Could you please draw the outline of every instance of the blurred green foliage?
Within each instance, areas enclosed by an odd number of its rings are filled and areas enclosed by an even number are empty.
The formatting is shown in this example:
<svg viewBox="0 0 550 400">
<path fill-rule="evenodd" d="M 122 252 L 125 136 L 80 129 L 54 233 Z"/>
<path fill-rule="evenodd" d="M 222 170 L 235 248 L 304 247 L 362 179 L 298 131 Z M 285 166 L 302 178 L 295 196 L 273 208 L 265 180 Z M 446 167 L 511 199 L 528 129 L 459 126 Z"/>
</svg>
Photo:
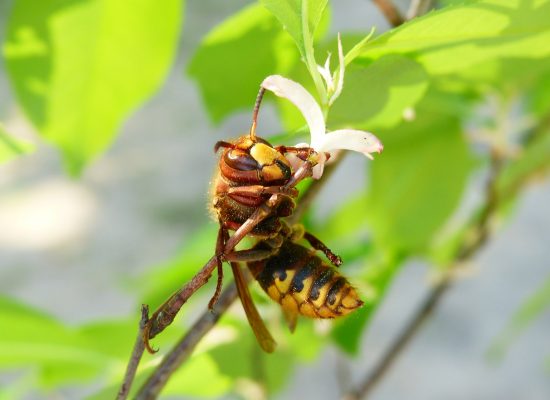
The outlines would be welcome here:
<svg viewBox="0 0 550 400">
<path fill-rule="evenodd" d="M 196 351 L 163 393 L 211 397 L 238 390 L 238 384 L 259 382 L 269 393 L 281 389 L 297 363 L 314 360 L 331 339 L 349 354 L 356 354 L 370 321 L 402 264 L 416 256 L 445 266 L 452 262 L 469 229 L 479 219 L 479 209 L 464 218 L 450 230 L 445 228 L 461 202 L 472 174 L 488 166 L 489 153 L 482 143 L 474 147 L 475 136 L 465 134 L 472 123 L 491 140 L 521 148 L 520 156 L 508 159 L 497 185 L 502 199 L 512 203 L 528 177 L 547 169 L 550 163 L 550 131 L 538 122 L 548 120 L 550 109 L 550 0 L 476 0 L 443 2 L 450 5 L 365 41 L 371 27 L 365 27 L 363 35 L 342 34 L 347 63 L 344 90 L 328 114 L 329 129 L 351 126 L 375 131 L 385 144 L 384 154 L 369 165 L 367 180 L 353 196 L 343 199 L 324 222 L 308 217 L 308 223 L 346 259 L 345 273 L 363 290 L 366 306 L 349 318 L 334 324 L 331 334 L 319 335 L 311 321 L 301 321 L 295 335 L 287 334 L 277 314 L 266 318 L 280 345 L 276 353 L 268 357 L 260 352 L 242 315 L 226 316 L 216 329 L 234 332 L 227 340 Z M 42 136 L 62 152 L 69 173 L 79 173 L 90 160 L 106 149 L 131 111 L 151 97 L 163 81 L 174 60 L 181 24 L 182 2 L 174 0 L 157 4 L 145 1 L 133 2 L 89 0 L 40 1 L 18 0 L 14 3 L 4 50 L 10 79 L 20 105 Z M 260 82 L 269 74 L 284 74 L 312 90 L 315 86 L 306 63 L 313 45 L 319 61 L 328 48 L 335 52 L 335 36 L 327 36 L 330 14 L 326 1 L 309 1 L 307 31 L 302 20 L 302 0 L 260 0 L 222 21 L 204 39 L 185 68 L 199 88 L 208 114 L 216 124 L 242 108 L 251 108 Z M 22 397 L 30 379 L 43 391 L 80 382 L 101 382 L 106 387 L 92 398 L 111 398 L 117 389 L 135 336 L 137 315 L 125 321 L 105 321 L 73 327 L 4 297 L 0 301 L 0 369 L 22 371 L 20 380 L 0 395 Z M 208 226 L 183 248 L 180 254 L 132 284 L 142 300 L 156 307 L 176 288 L 174 282 L 186 281 L 213 253 L 216 227 Z M 520 311 L 494 348 L 497 354 L 532 320 L 548 307 L 548 283 Z M 510 138 L 497 125 L 505 103 L 519 101 L 523 116 L 536 122 Z M 305 121 L 288 102 L 276 101 L 277 108 L 288 131 L 302 127 Z M 30 149 L 13 140 L 0 128 L 0 163 Z M 497 97 L 497 106 L 489 120 L 476 120 L 476 109 Z M 163 347 L 179 333 L 175 327 L 162 334 Z M 145 365 L 136 379 L 143 382 L 153 365 Z M 262 294 L 255 294 L 262 307 L 275 308 Z"/>
<path fill-rule="evenodd" d="M 62 150 L 67 169 L 73 174 L 78 174 L 88 161 L 106 149 L 114 138 L 128 114 L 153 94 L 163 81 L 174 59 L 181 27 L 182 4 L 180 0 L 165 1 L 162 7 L 145 0 L 134 1 L 129 8 L 127 2 L 119 0 L 108 1 L 48 0 L 37 2 L 30 0 L 17 0 L 14 4 L 10 18 L 6 41 L 3 48 L 11 81 L 19 102 L 26 114 L 43 136 Z"/>
</svg>

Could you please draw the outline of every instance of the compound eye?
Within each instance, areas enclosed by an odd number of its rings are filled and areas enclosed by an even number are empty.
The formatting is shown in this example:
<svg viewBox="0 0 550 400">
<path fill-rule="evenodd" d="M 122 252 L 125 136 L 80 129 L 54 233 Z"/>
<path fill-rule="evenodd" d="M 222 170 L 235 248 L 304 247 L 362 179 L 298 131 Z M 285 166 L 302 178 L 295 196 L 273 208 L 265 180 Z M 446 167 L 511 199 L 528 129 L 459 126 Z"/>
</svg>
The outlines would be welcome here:
<svg viewBox="0 0 550 400">
<path fill-rule="evenodd" d="M 260 168 L 260 167 L 256 160 L 248 153 L 242 150 L 236 149 L 232 149 L 225 154 L 224 159 L 225 163 L 232 168 L 237 170 L 244 171 L 256 170 Z"/>
</svg>

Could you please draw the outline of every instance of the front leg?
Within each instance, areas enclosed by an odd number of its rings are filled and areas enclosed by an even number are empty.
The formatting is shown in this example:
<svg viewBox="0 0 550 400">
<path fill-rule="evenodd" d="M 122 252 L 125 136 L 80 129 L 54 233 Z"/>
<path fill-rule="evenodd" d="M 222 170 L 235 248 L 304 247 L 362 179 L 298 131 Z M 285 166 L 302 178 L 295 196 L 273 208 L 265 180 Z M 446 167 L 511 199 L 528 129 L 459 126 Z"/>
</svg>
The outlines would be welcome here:
<svg viewBox="0 0 550 400">
<path fill-rule="evenodd" d="M 242 186 L 230 187 L 227 191 L 229 195 L 232 195 L 248 197 L 258 197 L 262 195 L 269 194 L 278 194 L 293 198 L 298 197 L 298 191 L 295 187 L 277 186 L 247 185 L 249 186 Z"/>
<path fill-rule="evenodd" d="M 216 250 L 215 254 L 217 266 L 217 272 L 218 274 L 216 287 L 215 292 L 208 305 L 209 309 L 212 310 L 218 300 L 221 293 L 223 282 L 223 262 L 226 258 L 224 254 L 225 244 L 229 238 L 229 234 L 227 230 L 221 221 L 219 221 L 220 225 L 217 238 L 216 245 Z"/>
<path fill-rule="evenodd" d="M 338 267 L 342 264 L 342 260 L 339 256 L 335 254 L 319 239 L 310 233 L 308 232 L 304 232 L 303 237 L 315 250 L 318 250 L 324 253 L 326 257 L 330 260 L 332 264 Z"/>
</svg>

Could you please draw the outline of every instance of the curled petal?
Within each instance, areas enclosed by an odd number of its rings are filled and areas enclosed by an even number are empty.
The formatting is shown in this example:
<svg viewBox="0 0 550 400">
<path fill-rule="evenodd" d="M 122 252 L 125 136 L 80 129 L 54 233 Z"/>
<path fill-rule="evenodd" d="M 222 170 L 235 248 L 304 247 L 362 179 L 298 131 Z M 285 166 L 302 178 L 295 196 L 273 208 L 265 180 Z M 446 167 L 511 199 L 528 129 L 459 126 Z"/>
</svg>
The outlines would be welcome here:
<svg viewBox="0 0 550 400">
<path fill-rule="evenodd" d="M 362 153 L 369 158 L 373 159 L 370 153 L 378 152 L 379 153 L 383 150 L 383 146 L 380 140 L 376 136 L 371 133 L 365 131 L 346 129 L 334 131 L 325 135 L 321 144 L 320 147 L 316 148 L 317 151 L 325 151 L 330 152 L 338 149 L 353 150 Z"/>
<path fill-rule="evenodd" d="M 311 136 L 311 146 L 315 148 L 317 144 L 321 142 L 325 135 L 325 124 L 323 114 L 318 104 L 308 91 L 301 85 L 291 80 L 278 75 L 271 75 L 264 79 L 261 85 L 264 89 L 272 91 L 276 95 L 287 99 L 293 103 L 300 111 L 304 117 L 309 127 Z"/>
<path fill-rule="evenodd" d="M 322 153 L 319 153 L 319 157 L 318 164 L 313 167 L 312 176 L 315 179 L 320 179 L 323 173 L 325 164 L 327 160 L 324 153 L 320 152 Z"/>
</svg>

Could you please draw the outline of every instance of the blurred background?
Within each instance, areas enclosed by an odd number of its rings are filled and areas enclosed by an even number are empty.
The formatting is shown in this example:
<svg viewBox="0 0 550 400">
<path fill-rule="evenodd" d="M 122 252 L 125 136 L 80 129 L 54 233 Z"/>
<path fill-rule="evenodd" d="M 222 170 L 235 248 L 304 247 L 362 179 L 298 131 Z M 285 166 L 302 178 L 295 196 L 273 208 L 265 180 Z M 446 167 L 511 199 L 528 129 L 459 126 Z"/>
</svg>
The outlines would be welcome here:
<svg viewBox="0 0 550 400">
<path fill-rule="evenodd" d="M 0 119 L 9 133 L 36 144 L 36 151 L 0 165 L 0 291 L 2 295 L 37 308 L 73 327 L 105 319 L 135 320 L 147 286 L 147 278 L 171 262 L 209 221 L 207 207 L 209 183 L 217 161 L 212 149 L 216 140 L 227 140 L 247 130 L 251 112 L 237 112 L 216 126 L 209 121 L 198 86 L 184 73 L 190 59 L 207 32 L 251 2 L 188 1 L 176 59 L 161 89 L 126 120 L 113 145 L 74 179 L 66 174 L 58 151 L 40 139 L 18 105 L 7 75 L 4 59 L 0 60 Z M 550 314 L 546 311 L 521 333 L 498 362 L 488 358 L 488 352 L 515 313 L 548 276 L 550 253 L 550 180 L 545 178 L 528 187 L 518 199 L 514 213 L 477 255 L 440 304 L 435 313 L 373 393 L 372 399 L 518 399 L 541 400 L 550 398 Z M 400 271 L 361 341 L 359 355 L 348 359 L 336 346 L 328 344 L 313 362 L 301 362 L 285 383 L 270 399 L 337 399 L 347 386 L 359 381 L 376 362 L 425 295 L 431 275 L 424 260 L 411 258 Z M 333 4 L 329 33 L 365 31 L 376 25 L 378 34 L 390 28 L 377 6 L 366 0 L 342 0 Z M 316 216 L 325 217 L 345 198 L 361 189 L 357 175 L 364 174 L 366 159 L 356 154 L 347 157 L 316 200 Z M 23 398 L 72 399 L 91 394 L 102 385 L 34 389 Z M 275 133 L 283 130 L 272 105 L 266 105 L 261 112 L 260 132 Z M 480 196 L 486 177 L 485 173 L 474 174 L 461 203 L 465 209 Z M 0 387 L 31 385 L 21 382 L 23 367 L 0 374 Z M 0 0 L 0 41 L 4 42 L 12 0 Z M 209 289 L 205 289 L 195 307 L 200 312 L 199 302 L 208 300 Z M 175 273 L 172 290 L 184 283 Z M 404 13 L 409 2 L 395 1 Z M 0 330 L 12 329 L 0 320 Z M 6 389 L 7 398 L 15 394 Z M 176 325 L 168 330 L 179 331 Z"/>
</svg>

